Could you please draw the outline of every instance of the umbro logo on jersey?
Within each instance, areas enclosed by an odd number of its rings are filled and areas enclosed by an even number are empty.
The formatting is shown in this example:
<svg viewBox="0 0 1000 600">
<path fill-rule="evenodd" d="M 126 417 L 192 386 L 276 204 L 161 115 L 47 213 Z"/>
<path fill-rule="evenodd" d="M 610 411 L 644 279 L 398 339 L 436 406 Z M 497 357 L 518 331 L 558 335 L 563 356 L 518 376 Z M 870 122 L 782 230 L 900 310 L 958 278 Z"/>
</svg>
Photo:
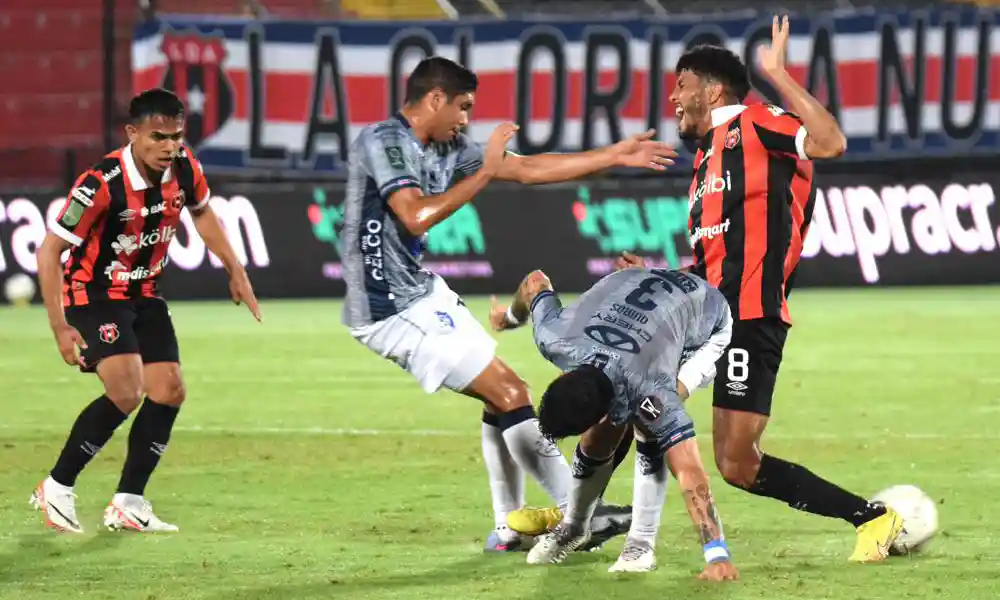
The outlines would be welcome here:
<svg viewBox="0 0 1000 600">
<path fill-rule="evenodd" d="M 134 219 L 137 213 L 137 211 L 133 209 L 126 209 L 118 214 L 122 222 L 128 222 Z"/>
<path fill-rule="evenodd" d="M 733 390 L 740 391 L 748 390 L 748 386 L 740 382 L 733 381 L 735 382 L 730 382 L 725 385 Z"/>
</svg>

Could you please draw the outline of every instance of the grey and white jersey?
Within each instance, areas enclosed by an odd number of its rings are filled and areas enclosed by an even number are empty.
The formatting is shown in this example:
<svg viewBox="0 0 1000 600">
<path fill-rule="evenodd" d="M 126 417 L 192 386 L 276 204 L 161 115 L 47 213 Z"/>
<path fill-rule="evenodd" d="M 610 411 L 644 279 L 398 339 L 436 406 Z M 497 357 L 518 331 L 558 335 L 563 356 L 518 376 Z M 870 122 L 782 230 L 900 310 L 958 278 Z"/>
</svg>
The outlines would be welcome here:
<svg viewBox="0 0 1000 600">
<path fill-rule="evenodd" d="M 535 343 L 544 357 L 565 372 L 584 364 L 592 364 L 604 370 L 614 385 L 617 393 L 609 415 L 615 424 L 625 423 L 637 414 L 644 399 L 651 396 L 666 404 L 657 408 L 669 411 L 681 402 L 676 393 L 678 373 L 684 351 L 703 347 L 715 333 L 732 322 L 724 295 L 701 278 L 680 272 L 643 268 L 633 268 L 615 272 L 603 278 L 572 303 L 564 307 L 553 292 L 544 292 L 535 298 L 531 306 Z"/>
<path fill-rule="evenodd" d="M 348 327 L 358 327 L 380 321 L 405 309 L 430 293 L 433 274 L 421 268 L 422 255 L 426 247 L 426 236 L 412 236 L 392 212 L 387 201 L 393 192 L 409 187 L 420 188 L 425 195 L 441 194 L 462 177 L 472 175 L 481 168 L 483 156 L 481 147 L 462 133 L 450 144 L 432 144 L 425 147 L 413 134 L 404 117 L 397 115 L 391 119 L 363 128 L 351 147 L 343 225 L 339 238 L 344 277 L 347 289 L 342 320 Z"/>
</svg>

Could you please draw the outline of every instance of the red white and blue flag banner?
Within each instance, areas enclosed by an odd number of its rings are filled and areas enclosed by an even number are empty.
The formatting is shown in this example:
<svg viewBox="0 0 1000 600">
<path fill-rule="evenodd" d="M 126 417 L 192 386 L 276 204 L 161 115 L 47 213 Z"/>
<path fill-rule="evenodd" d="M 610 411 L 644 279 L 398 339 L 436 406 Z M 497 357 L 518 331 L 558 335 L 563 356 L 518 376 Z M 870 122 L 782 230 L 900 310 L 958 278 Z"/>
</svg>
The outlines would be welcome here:
<svg viewBox="0 0 1000 600">
<path fill-rule="evenodd" d="M 162 86 L 175 90 L 188 105 L 189 140 L 205 165 L 226 170 L 279 170 L 288 174 L 333 173 L 343 168 L 352 140 L 363 126 L 383 120 L 398 108 L 407 72 L 425 55 L 436 54 L 458 60 L 479 73 L 481 83 L 469 133 L 482 142 L 497 123 L 510 119 L 522 125 L 514 147 L 523 153 L 596 147 L 653 126 L 666 141 L 677 141 L 675 113 L 668 99 L 674 83 L 673 66 L 686 47 L 702 43 L 724 44 L 750 63 L 756 98 L 781 103 L 753 65 L 757 45 L 770 41 L 770 14 L 755 18 L 680 18 L 661 21 L 432 23 L 359 23 L 225 20 L 170 16 L 138 26 L 132 48 L 134 89 Z M 957 7 L 946 11 L 815 14 L 793 18 L 788 70 L 831 109 L 849 137 L 848 157 L 865 161 L 936 155 L 951 157 L 1000 152 L 1000 28 L 1000 12 Z"/>
</svg>

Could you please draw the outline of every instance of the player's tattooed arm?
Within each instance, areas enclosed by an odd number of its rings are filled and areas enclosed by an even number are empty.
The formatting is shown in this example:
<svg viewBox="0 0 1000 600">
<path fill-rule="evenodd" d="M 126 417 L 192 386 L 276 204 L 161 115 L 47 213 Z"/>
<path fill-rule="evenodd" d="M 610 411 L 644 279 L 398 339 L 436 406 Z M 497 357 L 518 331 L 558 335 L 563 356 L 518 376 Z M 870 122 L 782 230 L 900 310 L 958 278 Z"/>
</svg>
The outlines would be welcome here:
<svg viewBox="0 0 1000 600">
<path fill-rule="evenodd" d="M 694 490 L 688 489 L 683 490 L 683 495 L 686 507 L 702 546 L 714 540 L 719 540 L 723 538 L 723 526 L 708 484 L 699 484 Z"/>
<path fill-rule="evenodd" d="M 554 291 L 551 281 L 542 271 L 537 270 L 528 274 L 521 282 L 509 306 L 503 306 L 494 299 L 490 315 L 490 321 L 494 331 L 499 331 L 516 328 L 525 323 L 530 316 L 532 303 L 536 296 L 545 291 Z"/>
<path fill-rule="evenodd" d="M 721 519 L 712 496 L 708 476 L 701 459 L 697 444 L 694 438 L 690 438 L 671 447 L 665 455 L 669 468 L 676 478 L 681 489 L 686 508 L 700 541 L 703 546 L 709 542 L 723 539 L 724 533 Z"/>
</svg>

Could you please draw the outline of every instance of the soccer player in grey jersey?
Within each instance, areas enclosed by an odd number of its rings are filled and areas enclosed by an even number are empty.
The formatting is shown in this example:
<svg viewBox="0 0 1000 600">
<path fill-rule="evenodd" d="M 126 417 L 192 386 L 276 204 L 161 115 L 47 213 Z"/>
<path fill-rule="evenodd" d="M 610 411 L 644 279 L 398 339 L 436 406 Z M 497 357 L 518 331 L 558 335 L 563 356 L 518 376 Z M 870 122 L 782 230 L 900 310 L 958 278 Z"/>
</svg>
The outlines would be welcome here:
<svg viewBox="0 0 1000 600">
<path fill-rule="evenodd" d="M 544 392 L 539 414 L 540 429 L 551 440 L 582 434 L 573 463 L 573 489 L 561 522 L 532 548 L 527 558 L 530 564 L 557 563 L 588 541 L 591 516 L 597 499 L 613 472 L 612 456 L 627 428 L 633 427 L 637 444 L 632 523 L 623 551 L 610 571 L 648 571 L 655 568 L 655 540 L 666 490 L 666 465 L 677 478 L 708 563 L 700 578 L 724 581 L 738 577 L 725 544 L 722 527 L 694 436 L 694 427 L 682 404 L 692 390 L 708 384 L 715 376 L 715 363 L 729 344 L 733 323 L 728 303 L 720 292 L 698 277 L 675 271 L 635 268 L 618 271 L 603 278 L 573 303 L 563 307 L 545 274 L 535 271 L 523 281 L 509 308 L 495 304 L 489 320 L 496 331 L 518 327 L 532 317 L 535 342 L 541 354 L 564 372 Z"/>
<path fill-rule="evenodd" d="M 434 57 L 421 61 L 407 80 L 405 105 L 395 117 L 362 129 L 351 148 L 341 253 L 347 290 L 342 319 L 355 339 L 414 375 L 428 394 L 443 387 L 483 401 L 483 454 L 490 480 L 496 528 L 487 541 L 487 550 L 508 551 L 522 546 L 520 536 L 506 527 L 507 514 L 523 505 L 525 471 L 535 478 L 560 507 L 567 505 L 571 482 L 569 467 L 559 450 L 541 435 L 525 383 L 495 355 L 496 343 L 441 278 L 420 266 L 427 232 L 475 197 L 493 178 L 529 184 L 569 181 L 616 165 L 663 170 L 677 154 L 667 145 L 652 140 L 653 131 L 634 136 L 611 146 L 586 152 L 521 157 L 504 149 L 517 127 L 509 123 L 498 126 L 484 148 L 462 134 L 475 100 L 477 79 L 474 73 L 447 59 Z"/>
</svg>

